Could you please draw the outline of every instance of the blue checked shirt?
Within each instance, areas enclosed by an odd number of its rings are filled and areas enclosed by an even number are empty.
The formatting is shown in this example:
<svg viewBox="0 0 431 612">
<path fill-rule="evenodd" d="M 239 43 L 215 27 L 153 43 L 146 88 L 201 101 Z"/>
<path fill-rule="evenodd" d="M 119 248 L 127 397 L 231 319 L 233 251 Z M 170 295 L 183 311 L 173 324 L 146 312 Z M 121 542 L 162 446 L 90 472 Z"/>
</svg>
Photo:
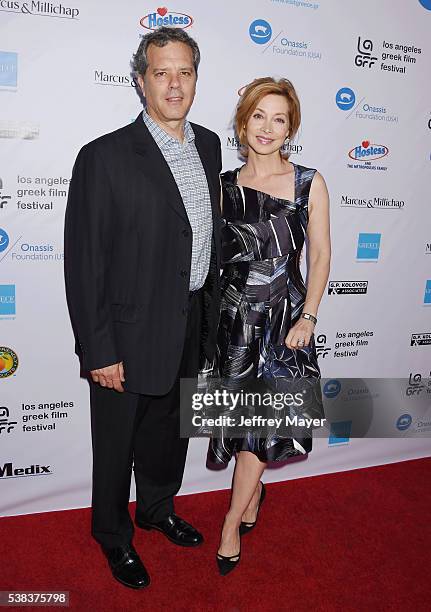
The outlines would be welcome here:
<svg viewBox="0 0 431 612">
<path fill-rule="evenodd" d="M 195 136 L 191 124 L 186 119 L 184 127 L 184 139 L 183 144 L 166 132 L 144 111 L 143 120 L 163 155 L 170 169 L 175 180 L 184 204 L 192 230 L 192 246 L 191 269 L 189 289 L 193 291 L 200 289 L 203 285 L 208 274 L 211 252 L 212 228 L 212 213 L 210 196 L 205 172 L 195 144 Z"/>
</svg>

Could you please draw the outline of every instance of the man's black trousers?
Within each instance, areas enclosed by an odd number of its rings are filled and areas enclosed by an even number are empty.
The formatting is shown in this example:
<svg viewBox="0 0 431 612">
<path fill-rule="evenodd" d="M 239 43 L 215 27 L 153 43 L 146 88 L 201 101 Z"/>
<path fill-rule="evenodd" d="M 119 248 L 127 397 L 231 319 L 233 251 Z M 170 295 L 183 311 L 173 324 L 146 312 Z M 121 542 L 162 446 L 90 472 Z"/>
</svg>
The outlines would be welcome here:
<svg viewBox="0 0 431 612">
<path fill-rule="evenodd" d="M 141 519 L 154 522 L 164 519 L 174 511 L 173 498 L 181 487 L 189 439 L 180 438 L 180 378 L 196 378 L 199 364 L 199 354 L 202 308 L 202 290 L 190 295 L 185 343 L 179 370 L 173 388 L 164 396 L 153 396 L 136 394 L 127 391 L 120 393 L 91 382 L 91 410 L 93 453 L 93 463 L 92 534 L 104 548 L 111 548 L 131 542 L 134 531 L 133 522 L 128 511 L 132 466 L 135 474 L 136 492 L 136 514 Z"/>
</svg>

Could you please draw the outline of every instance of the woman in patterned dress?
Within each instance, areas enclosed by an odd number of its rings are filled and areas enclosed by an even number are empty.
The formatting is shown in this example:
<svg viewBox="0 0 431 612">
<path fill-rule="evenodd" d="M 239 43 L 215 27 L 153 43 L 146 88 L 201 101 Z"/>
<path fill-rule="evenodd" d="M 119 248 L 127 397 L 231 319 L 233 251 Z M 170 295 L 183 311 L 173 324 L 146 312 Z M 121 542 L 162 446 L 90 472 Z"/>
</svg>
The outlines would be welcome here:
<svg viewBox="0 0 431 612">
<path fill-rule="evenodd" d="M 291 163 L 284 153 L 286 142 L 294 137 L 300 125 L 300 105 L 294 86 L 286 79 L 275 80 L 269 77 L 255 80 L 244 89 L 237 107 L 235 122 L 237 134 L 247 161 L 242 167 L 222 174 L 223 260 L 221 316 L 218 334 L 218 373 L 225 388 L 244 389 L 264 380 L 273 389 L 282 390 L 297 382 L 313 401 L 309 412 L 315 416 L 321 406 L 320 379 L 313 333 L 319 305 L 328 279 L 330 258 L 329 199 L 324 178 L 315 170 Z M 235 453 L 236 459 L 230 507 L 224 520 L 217 560 L 220 573 L 225 575 L 236 566 L 240 558 L 240 537 L 254 527 L 266 491 L 260 478 L 268 462 L 284 460 L 291 456 L 311 451 L 311 437 L 286 437 L 253 429 L 240 438 L 230 438 L 222 432 L 210 439 L 209 454 L 210 461 L 225 465 Z M 305 236 L 308 240 L 308 280 L 306 288 L 300 270 L 300 259 Z"/>
</svg>

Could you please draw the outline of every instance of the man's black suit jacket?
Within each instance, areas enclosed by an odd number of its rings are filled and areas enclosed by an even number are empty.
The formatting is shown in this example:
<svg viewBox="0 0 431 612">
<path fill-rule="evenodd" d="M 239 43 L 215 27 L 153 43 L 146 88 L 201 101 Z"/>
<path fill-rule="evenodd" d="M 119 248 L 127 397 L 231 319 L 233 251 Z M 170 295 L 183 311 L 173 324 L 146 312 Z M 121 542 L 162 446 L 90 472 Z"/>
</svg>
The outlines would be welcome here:
<svg viewBox="0 0 431 612">
<path fill-rule="evenodd" d="M 67 298 L 83 369 L 92 370 L 123 361 L 125 369 L 126 390 L 149 395 L 163 395 L 171 389 L 178 371 L 183 349 L 187 318 L 192 241 L 192 232 L 181 196 L 169 167 L 143 121 L 141 113 L 135 122 L 85 145 L 78 154 L 70 184 L 65 223 L 65 274 Z M 210 268 L 204 288 L 204 307 L 201 348 L 204 356 L 211 360 L 214 352 L 219 312 L 219 280 L 220 258 L 219 233 L 220 198 L 219 175 L 221 168 L 220 140 L 216 134 L 198 125 L 192 124 L 195 135 L 195 143 L 206 174 L 212 203 L 213 231 Z"/>
</svg>

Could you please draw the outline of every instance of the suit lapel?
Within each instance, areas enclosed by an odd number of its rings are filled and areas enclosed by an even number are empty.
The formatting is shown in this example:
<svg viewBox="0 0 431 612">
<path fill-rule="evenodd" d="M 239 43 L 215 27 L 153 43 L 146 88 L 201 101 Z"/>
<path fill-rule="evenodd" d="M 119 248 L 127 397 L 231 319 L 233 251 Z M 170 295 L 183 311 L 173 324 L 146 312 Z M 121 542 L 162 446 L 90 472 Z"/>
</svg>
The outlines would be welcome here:
<svg viewBox="0 0 431 612">
<path fill-rule="evenodd" d="M 183 201 L 172 173 L 164 157 L 145 124 L 141 113 L 137 118 L 134 124 L 134 128 L 133 147 L 136 158 L 138 169 L 151 177 L 161 190 L 168 197 L 164 198 L 169 204 L 188 224 L 189 222 Z"/>
</svg>

